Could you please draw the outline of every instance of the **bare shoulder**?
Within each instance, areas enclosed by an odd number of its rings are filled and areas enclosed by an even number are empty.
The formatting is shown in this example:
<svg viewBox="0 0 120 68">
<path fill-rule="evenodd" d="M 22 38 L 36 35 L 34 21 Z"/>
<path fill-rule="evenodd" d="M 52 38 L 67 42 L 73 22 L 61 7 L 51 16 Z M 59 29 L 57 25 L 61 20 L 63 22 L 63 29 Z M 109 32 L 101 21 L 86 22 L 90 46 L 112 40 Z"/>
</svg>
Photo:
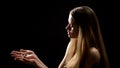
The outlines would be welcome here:
<svg viewBox="0 0 120 68">
<path fill-rule="evenodd" d="M 90 60 L 94 62 L 95 63 L 99 63 L 100 59 L 100 53 L 98 49 L 94 47 L 93 47 L 91 48 L 90 49 L 89 54 Z"/>
</svg>

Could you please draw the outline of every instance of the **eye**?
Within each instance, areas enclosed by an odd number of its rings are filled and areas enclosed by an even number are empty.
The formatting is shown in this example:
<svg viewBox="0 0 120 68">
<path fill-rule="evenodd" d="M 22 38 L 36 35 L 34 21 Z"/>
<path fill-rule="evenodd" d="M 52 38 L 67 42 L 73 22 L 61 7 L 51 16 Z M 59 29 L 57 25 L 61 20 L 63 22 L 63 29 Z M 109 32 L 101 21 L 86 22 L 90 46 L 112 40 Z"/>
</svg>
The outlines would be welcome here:
<svg viewBox="0 0 120 68">
<path fill-rule="evenodd" d="M 72 26 L 74 25 L 70 24 L 69 23 L 70 27 L 74 27 Z"/>
<path fill-rule="evenodd" d="M 72 30 L 75 28 L 71 27 L 71 31 Z"/>
</svg>

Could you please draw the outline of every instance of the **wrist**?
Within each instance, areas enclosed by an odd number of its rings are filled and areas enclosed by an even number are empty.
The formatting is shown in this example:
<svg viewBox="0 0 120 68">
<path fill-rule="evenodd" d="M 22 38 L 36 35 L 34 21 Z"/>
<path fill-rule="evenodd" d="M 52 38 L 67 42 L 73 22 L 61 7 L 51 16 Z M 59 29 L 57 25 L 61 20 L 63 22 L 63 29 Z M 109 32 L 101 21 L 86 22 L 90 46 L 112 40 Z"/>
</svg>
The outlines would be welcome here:
<svg viewBox="0 0 120 68">
<path fill-rule="evenodd" d="M 35 67 L 38 68 L 49 68 L 40 60 L 36 61 L 35 62 Z"/>
</svg>

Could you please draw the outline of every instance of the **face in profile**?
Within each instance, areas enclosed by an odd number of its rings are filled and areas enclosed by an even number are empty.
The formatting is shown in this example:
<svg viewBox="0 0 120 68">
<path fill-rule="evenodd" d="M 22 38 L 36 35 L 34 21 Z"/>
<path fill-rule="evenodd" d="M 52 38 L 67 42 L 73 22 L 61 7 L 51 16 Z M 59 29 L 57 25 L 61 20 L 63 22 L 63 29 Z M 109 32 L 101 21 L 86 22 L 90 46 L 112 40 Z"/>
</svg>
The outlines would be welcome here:
<svg viewBox="0 0 120 68">
<path fill-rule="evenodd" d="M 78 30 L 78 26 L 75 22 L 74 19 L 71 14 L 69 14 L 68 23 L 68 25 L 66 27 L 67 33 L 69 38 L 77 38 L 79 29 Z"/>
</svg>

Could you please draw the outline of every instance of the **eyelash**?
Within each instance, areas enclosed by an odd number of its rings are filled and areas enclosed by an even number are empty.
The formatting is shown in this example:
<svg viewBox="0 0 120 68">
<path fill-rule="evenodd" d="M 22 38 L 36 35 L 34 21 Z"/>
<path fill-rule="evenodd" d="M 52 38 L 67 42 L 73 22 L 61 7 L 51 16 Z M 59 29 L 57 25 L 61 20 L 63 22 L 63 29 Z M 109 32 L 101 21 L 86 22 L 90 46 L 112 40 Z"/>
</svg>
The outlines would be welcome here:
<svg viewBox="0 0 120 68">
<path fill-rule="evenodd" d="M 73 27 L 73 25 L 69 24 L 70 27 Z"/>
</svg>

